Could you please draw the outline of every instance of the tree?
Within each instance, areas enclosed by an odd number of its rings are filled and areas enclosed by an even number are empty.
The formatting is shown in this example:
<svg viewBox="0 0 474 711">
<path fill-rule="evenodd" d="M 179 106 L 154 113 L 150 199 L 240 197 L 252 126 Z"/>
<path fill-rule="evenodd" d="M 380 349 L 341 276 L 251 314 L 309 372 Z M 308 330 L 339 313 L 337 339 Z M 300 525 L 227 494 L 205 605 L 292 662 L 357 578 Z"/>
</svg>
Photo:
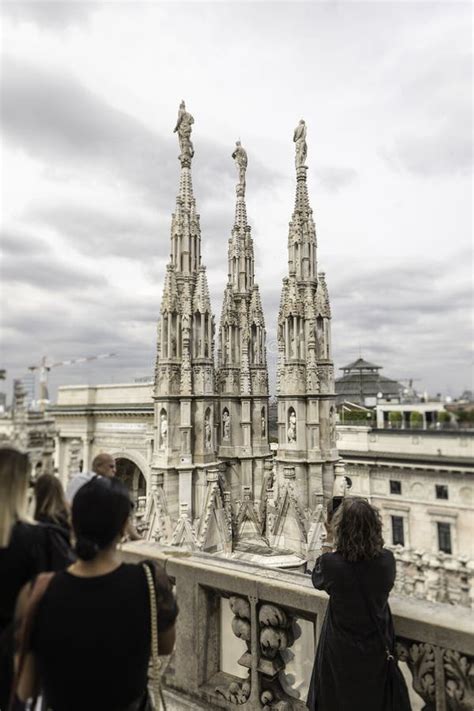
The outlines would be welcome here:
<svg viewBox="0 0 474 711">
<path fill-rule="evenodd" d="M 423 417 L 421 413 L 417 411 L 412 411 L 410 414 L 410 427 L 415 428 L 419 428 L 422 426 L 423 422 Z"/>
<path fill-rule="evenodd" d="M 392 427 L 400 427 L 402 422 L 402 413 L 399 411 L 390 411 L 388 416 L 389 422 Z"/>
</svg>

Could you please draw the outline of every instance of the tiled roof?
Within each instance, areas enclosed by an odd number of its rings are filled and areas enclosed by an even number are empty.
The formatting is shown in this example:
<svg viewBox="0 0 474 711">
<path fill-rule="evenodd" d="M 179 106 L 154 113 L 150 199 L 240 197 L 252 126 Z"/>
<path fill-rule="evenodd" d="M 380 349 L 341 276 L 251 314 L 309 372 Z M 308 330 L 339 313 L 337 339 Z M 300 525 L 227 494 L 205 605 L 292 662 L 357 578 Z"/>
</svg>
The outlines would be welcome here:
<svg viewBox="0 0 474 711">
<path fill-rule="evenodd" d="M 381 369 L 381 366 L 376 365 L 365 360 L 361 358 L 359 358 L 353 362 L 348 365 L 342 367 L 341 370 L 352 370 L 373 369 Z"/>
</svg>

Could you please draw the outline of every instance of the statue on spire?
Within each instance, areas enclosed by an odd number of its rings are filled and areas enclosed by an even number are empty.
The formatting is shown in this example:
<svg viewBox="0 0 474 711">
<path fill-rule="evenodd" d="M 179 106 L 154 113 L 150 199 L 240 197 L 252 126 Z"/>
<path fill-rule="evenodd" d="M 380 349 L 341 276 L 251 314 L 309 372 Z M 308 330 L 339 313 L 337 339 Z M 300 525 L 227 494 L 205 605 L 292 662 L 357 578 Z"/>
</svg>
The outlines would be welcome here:
<svg viewBox="0 0 474 711">
<path fill-rule="evenodd" d="M 236 143 L 236 147 L 232 154 L 232 158 L 235 160 L 238 171 L 239 177 L 239 182 L 236 189 L 238 194 L 244 194 L 246 185 L 246 171 L 248 163 L 248 159 L 246 150 L 242 146 L 239 139 Z"/>
<path fill-rule="evenodd" d="M 296 150 L 295 161 L 296 168 L 304 167 L 306 159 L 307 154 L 306 131 L 307 131 L 305 122 L 302 118 L 299 123 L 294 132 L 293 141 L 294 141 Z"/>
<path fill-rule="evenodd" d="M 188 111 L 187 113 L 184 100 L 182 100 L 179 109 L 177 122 L 173 132 L 177 132 L 178 135 L 181 153 L 179 159 L 184 166 L 185 162 L 189 164 L 194 154 L 194 148 L 191 140 L 192 124 L 195 122 L 193 117 Z"/>
</svg>

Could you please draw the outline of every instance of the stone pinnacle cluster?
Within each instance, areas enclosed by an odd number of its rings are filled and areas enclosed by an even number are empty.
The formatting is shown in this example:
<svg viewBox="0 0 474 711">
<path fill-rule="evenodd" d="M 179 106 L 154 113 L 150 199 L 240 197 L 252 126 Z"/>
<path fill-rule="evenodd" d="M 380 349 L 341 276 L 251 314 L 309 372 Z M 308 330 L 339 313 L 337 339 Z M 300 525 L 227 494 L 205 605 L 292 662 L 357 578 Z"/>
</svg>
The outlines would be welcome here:
<svg viewBox="0 0 474 711">
<path fill-rule="evenodd" d="M 215 365 L 215 326 L 211 308 L 206 270 L 201 260 L 201 233 L 190 171 L 195 150 L 191 138 L 194 120 L 182 101 L 176 125 L 180 149 L 180 179 L 175 211 L 172 216 L 170 259 L 166 269 L 158 330 L 154 398 L 155 402 L 152 488 L 146 507 L 150 538 L 173 545 L 234 555 L 264 556 L 277 549 L 303 558 L 310 556 L 311 538 L 320 516 L 322 500 L 332 495 L 337 457 L 334 439 L 334 378 L 330 352 L 330 306 L 323 274 L 317 272 L 315 228 L 308 196 L 306 177 L 306 126 L 302 120 L 295 131 L 297 188 L 288 241 L 289 259 L 288 276 L 284 278 L 278 322 L 278 451 L 274 459 L 269 446 L 268 406 L 269 402 L 265 321 L 255 273 L 254 247 L 246 207 L 247 153 L 238 140 L 233 153 L 238 175 L 234 222 L 228 244 L 228 280 L 224 291 Z"/>
</svg>

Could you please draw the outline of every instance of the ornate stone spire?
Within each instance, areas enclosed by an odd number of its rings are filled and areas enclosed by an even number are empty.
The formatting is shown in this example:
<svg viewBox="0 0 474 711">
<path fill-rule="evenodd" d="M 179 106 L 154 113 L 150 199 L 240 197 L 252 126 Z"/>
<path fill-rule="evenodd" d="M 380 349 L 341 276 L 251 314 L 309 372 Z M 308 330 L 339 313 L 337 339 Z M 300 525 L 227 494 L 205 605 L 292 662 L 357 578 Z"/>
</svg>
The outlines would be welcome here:
<svg viewBox="0 0 474 711">
<path fill-rule="evenodd" d="M 201 242 L 199 216 L 196 210 L 196 203 L 193 192 L 191 169 L 191 161 L 194 154 L 194 149 L 191 140 L 191 132 L 194 121 L 193 117 L 187 112 L 183 100 L 179 110 L 177 123 L 174 132 L 178 133 L 179 143 L 181 152 L 179 158 L 181 165 L 179 191 L 176 201 L 176 209 L 172 216 L 171 239 L 171 261 L 176 271 L 184 273 L 197 273 L 201 264 Z"/>
<path fill-rule="evenodd" d="M 278 440 L 277 467 L 280 490 L 289 496 L 293 504 L 299 532 L 290 547 L 308 555 L 313 542 L 307 535 L 309 519 L 301 516 L 302 511 L 313 517 L 315 501 L 327 500 L 333 493 L 335 463 L 338 459 L 334 430 L 335 407 L 334 374 L 330 351 L 330 311 L 328 294 L 324 276 L 317 273 L 317 250 L 316 231 L 308 195 L 306 157 L 307 159 L 306 124 L 302 119 L 294 131 L 296 180 L 295 205 L 289 226 L 288 243 L 288 274 L 283 280 L 278 321 L 278 358 L 277 381 L 278 405 Z M 287 546 L 298 530 L 287 513 L 284 500 L 280 496 L 275 503 L 276 521 L 281 521 L 274 529 Z"/>
<path fill-rule="evenodd" d="M 267 394 L 267 380 L 264 318 L 258 288 L 254 282 L 254 251 L 251 230 L 247 220 L 245 196 L 246 187 L 247 153 L 238 140 L 232 154 L 238 171 L 238 182 L 236 186 L 236 198 L 235 217 L 228 248 L 228 283 L 225 290 L 221 318 L 218 358 L 220 392 L 226 392 L 238 395 L 249 395 L 253 392 Z"/>
<path fill-rule="evenodd" d="M 278 323 L 279 359 L 277 378 L 277 389 L 281 394 L 284 390 L 304 393 L 309 384 L 314 392 L 316 376 L 315 358 L 317 287 L 317 248 L 316 231 L 309 199 L 307 185 L 307 167 L 305 163 L 307 155 L 306 124 L 302 119 L 294 131 L 296 178 L 296 190 L 294 210 L 289 224 L 288 247 L 288 276 L 283 281 Z M 306 369 L 309 365 L 314 373 L 308 379 L 306 376 Z"/>
<path fill-rule="evenodd" d="M 181 166 L 180 171 L 179 190 L 176 200 L 176 209 L 172 216 L 170 262 L 167 266 L 161 305 L 161 316 L 158 328 L 159 337 L 156 374 L 156 393 L 161 395 L 174 394 L 193 395 L 193 372 L 199 384 L 199 392 L 212 390 L 213 374 L 206 369 L 206 377 L 198 370 L 205 365 L 213 368 L 213 322 L 206 271 L 201 262 L 201 238 L 199 217 L 193 192 L 191 165 L 194 149 L 191 140 L 191 134 L 194 118 L 186 111 L 184 100 L 180 106 L 176 125 L 173 131 L 178 133 L 180 152 L 179 159 Z M 199 367 L 193 368 L 194 360 L 199 360 Z"/>
</svg>

